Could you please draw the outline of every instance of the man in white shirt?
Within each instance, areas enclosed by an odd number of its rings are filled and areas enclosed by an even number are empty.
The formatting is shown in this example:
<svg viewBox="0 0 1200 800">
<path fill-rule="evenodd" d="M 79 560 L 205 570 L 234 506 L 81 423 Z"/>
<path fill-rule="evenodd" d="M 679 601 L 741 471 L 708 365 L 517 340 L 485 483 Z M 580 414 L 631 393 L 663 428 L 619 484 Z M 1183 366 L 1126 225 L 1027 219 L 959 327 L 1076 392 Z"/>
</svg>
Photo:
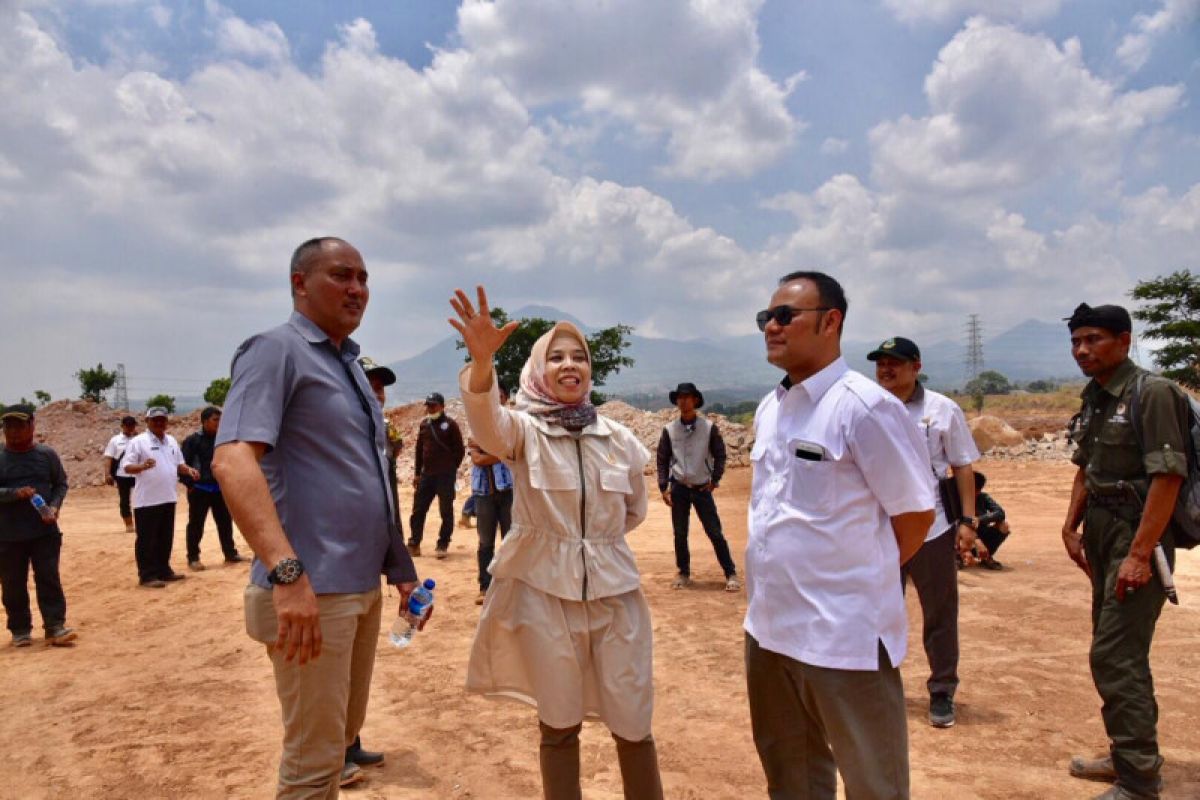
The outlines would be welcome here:
<svg viewBox="0 0 1200 800">
<path fill-rule="evenodd" d="M 119 497 L 119 512 L 125 525 L 126 532 L 134 532 L 134 522 L 130 502 L 132 489 L 135 482 L 134 478 L 126 474 L 120 465 L 127 445 L 137 433 L 137 422 L 133 416 L 126 415 L 121 421 L 121 432 L 111 437 L 103 452 L 105 467 L 105 484 L 117 486 Z"/>
<path fill-rule="evenodd" d="M 181 580 L 185 577 L 173 571 L 169 563 L 173 540 L 178 477 L 185 475 L 197 480 L 200 472 L 186 464 L 176 440 L 167 433 L 168 416 L 165 408 L 156 405 L 146 412 L 147 431 L 134 437 L 127 446 L 121 464 L 123 470 L 135 478 L 132 501 L 136 532 L 135 553 L 141 587 L 161 588 L 169 582 Z"/>
<path fill-rule="evenodd" d="M 866 356 L 875 363 L 877 382 L 904 403 L 910 419 L 916 425 L 928 449 L 934 485 L 943 480 L 942 491 L 951 492 L 952 513 L 948 513 L 940 491 L 936 494 L 935 520 L 920 550 L 905 567 L 904 576 L 915 585 L 923 612 L 923 645 L 931 668 L 927 686 L 930 695 L 929 720 L 934 727 L 947 728 L 955 724 L 954 696 L 959 682 L 957 671 L 959 655 L 956 546 L 964 558 L 976 544 L 975 496 L 972 463 L 980 457 L 961 408 L 947 396 L 925 389 L 918 379 L 922 365 L 918 345 L 905 337 L 892 337 Z"/>
<path fill-rule="evenodd" d="M 920 548 L 933 517 L 934 499 L 927 452 L 901 403 L 864 376 L 848 369 L 839 347 L 847 303 L 841 285 L 819 271 L 785 275 L 757 322 L 764 334 L 768 361 L 787 373 L 780 385 L 763 399 L 757 411 L 746 567 L 749 605 L 745 621 L 747 682 L 753 733 L 771 797 L 834 799 L 839 768 L 849 797 L 859 800 L 903 800 L 909 797 L 908 747 L 903 689 L 898 667 L 905 654 L 907 625 L 900 581 L 900 566 Z"/>
</svg>

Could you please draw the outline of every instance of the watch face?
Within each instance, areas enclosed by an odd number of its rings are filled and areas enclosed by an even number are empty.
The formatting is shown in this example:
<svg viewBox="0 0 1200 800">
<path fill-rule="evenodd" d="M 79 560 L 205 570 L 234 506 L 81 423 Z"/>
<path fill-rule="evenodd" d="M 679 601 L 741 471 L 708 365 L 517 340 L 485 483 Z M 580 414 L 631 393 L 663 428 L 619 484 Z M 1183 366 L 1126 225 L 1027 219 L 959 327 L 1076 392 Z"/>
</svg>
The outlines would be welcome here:
<svg viewBox="0 0 1200 800">
<path fill-rule="evenodd" d="M 296 581 L 303 574 L 304 570 L 300 561 L 296 559 L 283 559 L 276 566 L 273 571 L 275 583 L 284 584 L 290 584 Z"/>
</svg>

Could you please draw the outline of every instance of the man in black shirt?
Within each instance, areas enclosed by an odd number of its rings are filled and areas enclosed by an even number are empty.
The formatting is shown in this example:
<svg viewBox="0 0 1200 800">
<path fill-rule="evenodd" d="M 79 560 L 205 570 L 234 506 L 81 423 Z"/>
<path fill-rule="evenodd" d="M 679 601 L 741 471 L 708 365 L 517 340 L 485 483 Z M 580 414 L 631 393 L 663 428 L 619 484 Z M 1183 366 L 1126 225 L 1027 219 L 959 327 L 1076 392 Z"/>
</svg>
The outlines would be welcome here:
<svg viewBox="0 0 1200 800">
<path fill-rule="evenodd" d="M 34 442 L 34 409 L 30 404 L 8 406 L 1 415 L 5 444 L 0 453 L 0 584 L 7 621 L 14 647 L 26 647 L 32 643 L 32 620 L 28 587 L 28 574 L 31 565 L 47 643 L 58 646 L 69 645 L 76 637 L 75 631 L 66 626 L 66 602 L 59 576 L 59 559 L 62 537 L 57 523 L 58 513 L 67 492 L 67 479 L 59 457 L 52 448 Z M 35 507 L 36 497 L 45 502 L 42 510 Z"/>
<path fill-rule="evenodd" d="M 433 392 L 425 398 L 426 418 L 420 424 L 414 456 L 414 484 L 415 493 L 410 523 L 409 551 L 414 556 L 419 556 L 426 516 L 434 498 L 438 499 L 441 522 L 436 548 L 436 558 L 446 558 L 453 530 L 455 483 L 458 469 L 465 455 L 465 446 L 458 424 L 444 413 L 445 401 L 441 393 Z"/>
<path fill-rule="evenodd" d="M 187 437 L 180 448 L 187 465 L 199 471 L 200 475 L 198 480 L 183 479 L 188 488 L 189 517 L 186 532 L 187 561 L 190 569 L 200 571 L 205 568 L 200 559 L 200 545 L 208 512 L 211 510 L 226 563 L 238 563 L 244 560 L 237 550 L 234 542 L 232 520 L 219 486 L 212 472 L 212 463 L 215 441 L 221 418 L 221 409 L 210 405 L 201 412 L 201 429 Z"/>
</svg>

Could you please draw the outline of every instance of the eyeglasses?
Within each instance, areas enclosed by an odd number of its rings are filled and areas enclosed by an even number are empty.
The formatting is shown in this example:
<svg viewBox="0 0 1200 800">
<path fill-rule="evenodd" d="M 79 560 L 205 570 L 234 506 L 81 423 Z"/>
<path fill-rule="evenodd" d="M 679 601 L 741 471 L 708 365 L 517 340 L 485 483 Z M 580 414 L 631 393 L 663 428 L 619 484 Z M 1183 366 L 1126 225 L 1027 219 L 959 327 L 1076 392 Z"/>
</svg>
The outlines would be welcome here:
<svg viewBox="0 0 1200 800">
<path fill-rule="evenodd" d="M 773 319 L 781 326 L 787 326 L 798 316 L 806 311 L 817 311 L 822 312 L 831 310 L 831 307 L 797 308 L 785 305 L 781 305 L 770 309 L 766 309 L 758 312 L 755 317 L 757 325 L 760 331 L 764 331 L 768 323 Z"/>
</svg>

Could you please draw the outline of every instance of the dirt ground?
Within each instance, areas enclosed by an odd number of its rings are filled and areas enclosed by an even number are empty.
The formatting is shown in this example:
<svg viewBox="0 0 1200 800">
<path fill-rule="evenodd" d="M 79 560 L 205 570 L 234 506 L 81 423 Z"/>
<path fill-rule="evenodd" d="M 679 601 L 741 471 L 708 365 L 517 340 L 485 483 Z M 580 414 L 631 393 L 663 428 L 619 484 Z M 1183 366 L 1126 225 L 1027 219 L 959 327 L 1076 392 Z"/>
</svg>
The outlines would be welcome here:
<svg viewBox="0 0 1200 800">
<path fill-rule="evenodd" d="M 0 647 L 0 798 L 154 798 L 267 797 L 272 794 L 281 727 L 267 658 L 243 633 L 241 595 L 246 567 L 222 565 L 211 526 L 203 545 L 209 570 L 160 591 L 136 588 L 131 535 L 123 532 L 112 490 L 88 489 L 71 493 L 62 514 L 65 537 L 62 572 L 79 644 L 71 649 Z M 1106 743 L 1087 664 L 1089 588 L 1063 554 L 1058 536 L 1072 469 L 1066 463 L 984 463 L 991 492 L 1009 511 L 1015 533 L 999 554 L 1003 572 L 973 569 L 960 573 L 962 662 L 958 726 L 935 731 L 925 722 L 925 661 L 919 645 L 919 612 L 910 596 L 910 653 L 903 666 L 909 713 L 914 798 L 1091 798 L 1104 787 L 1068 778 L 1065 768 L 1071 754 L 1101 752 Z M 387 763 L 345 796 L 365 798 L 535 798 L 539 796 L 535 715 L 527 706 L 467 696 L 462 690 L 466 659 L 477 616 L 474 532 L 459 529 L 448 560 L 420 559 L 421 575 L 439 580 L 437 617 L 406 651 L 395 651 L 381 638 L 364 744 L 388 752 Z M 657 738 L 667 798 L 765 797 L 765 786 L 749 732 L 741 651 L 745 595 L 724 593 L 711 548 L 693 524 L 693 590 L 669 590 L 674 571 L 669 516 L 656 501 L 647 522 L 631 536 L 654 617 Z M 1178 579 L 1183 605 L 1165 609 L 1153 651 L 1167 798 L 1200 798 L 1200 556 L 1190 552 L 1182 556 Z M 598 800 L 621 797 L 613 744 L 600 724 L 587 724 L 582 747 L 584 796 Z M 732 470 L 718 496 L 736 560 L 745 549 L 749 470 Z M 178 514 L 174 566 L 183 569 L 183 513 Z"/>
</svg>

